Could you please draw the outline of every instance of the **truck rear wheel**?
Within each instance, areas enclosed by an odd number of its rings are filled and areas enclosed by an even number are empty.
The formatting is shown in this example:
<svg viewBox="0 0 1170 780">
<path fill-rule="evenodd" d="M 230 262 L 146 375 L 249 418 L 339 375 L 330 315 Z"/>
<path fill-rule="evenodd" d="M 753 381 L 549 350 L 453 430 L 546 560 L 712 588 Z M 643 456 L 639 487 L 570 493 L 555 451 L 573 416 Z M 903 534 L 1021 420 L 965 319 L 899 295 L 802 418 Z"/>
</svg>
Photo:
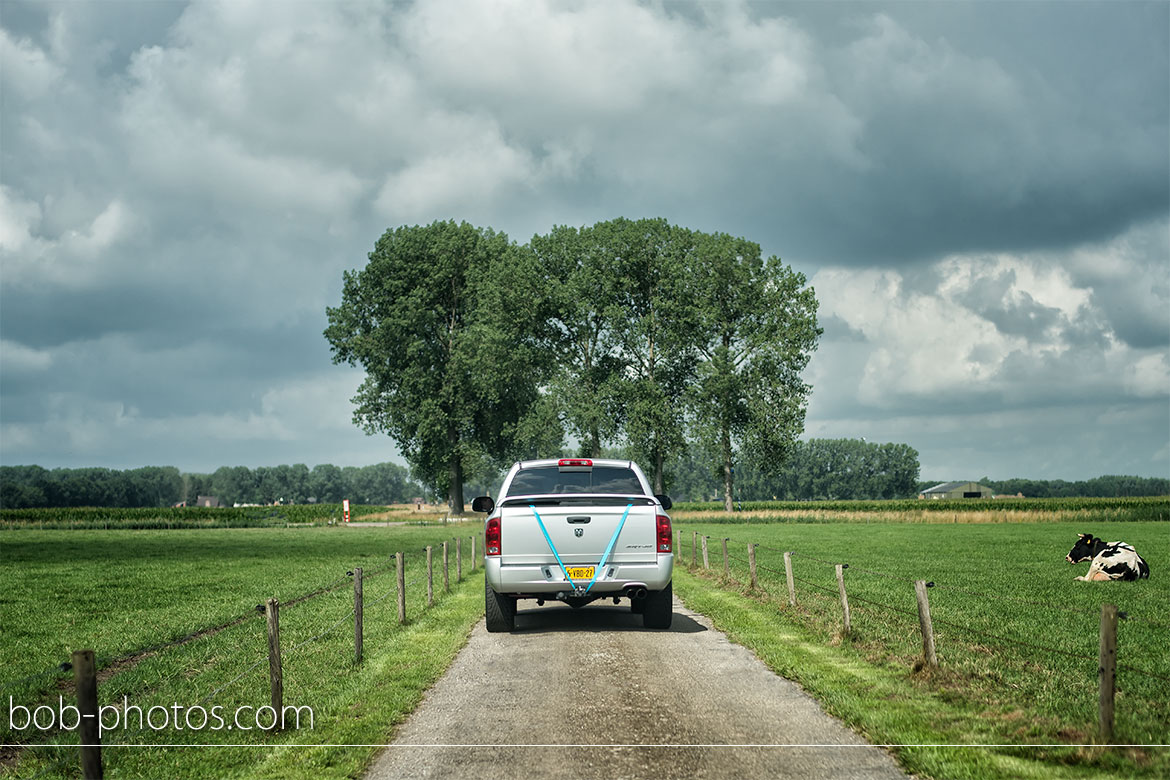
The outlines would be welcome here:
<svg viewBox="0 0 1170 780">
<path fill-rule="evenodd" d="M 489 632 L 509 632 L 514 631 L 516 607 L 516 600 L 508 596 L 496 593 L 489 584 L 485 581 L 485 605 L 486 627 Z"/>
<path fill-rule="evenodd" d="M 648 593 L 644 600 L 643 624 L 645 628 L 667 629 L 671 626 L 673 614 L 672 601 L 673 603 L 672 584 L 668 583 L 663 590 Z"/>
</svg>

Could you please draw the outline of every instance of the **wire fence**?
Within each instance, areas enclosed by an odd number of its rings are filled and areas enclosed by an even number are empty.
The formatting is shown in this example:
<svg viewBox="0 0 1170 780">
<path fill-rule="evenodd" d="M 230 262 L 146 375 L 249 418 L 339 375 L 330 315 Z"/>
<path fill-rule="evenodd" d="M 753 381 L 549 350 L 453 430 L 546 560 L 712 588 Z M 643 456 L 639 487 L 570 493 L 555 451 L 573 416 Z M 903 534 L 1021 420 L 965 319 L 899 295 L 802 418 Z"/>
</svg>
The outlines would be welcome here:
<svg viewBox="0 0 1170 780">
<path fill-rule="evenodd" d="M 202 707 L 243 682 L 257 679 L 264 664 L 269 666 L 271 700 L 276 711 L 284 670 L 296 665 L 306 648 L 321 642 L 348 625 L 354 628 L 357 655 L 344 662 L 348 667 L 360 662 L 364 612 L 397 596 L 399 611 L 392 625 L 405 625 L 438 603 L 441 596 L 483 564 L 482 549 L 477 550 L 476 537 L 452 537 L 431 548 L 432 555 L 424 557 L 416 551 L 394 553 L 389 562 L 369 569 L 355 569 L 312 589 L 291 595 L 283 602 L 272 598 L 249 610 L 184 633 L 176 637 L 112 655 L 96 656 L 90 650 L 94 699 L 92 716 L 99 717 L 96 701 L 97 672 L 101 672 L 102 686 L 118 690 L 118 681 L 148 659 L 160 659 L 178 648 L 194 649 L 202 640 L 268 620 L 268 646 L 253 645 L 256 656 L 249 652 L 249 641 L 258 641 L 252 629 L 252 637 L 228 637 L 234 651 L 218 657 L 210 650 L 204 663 L 179 662 L 167 673 L 152 669 L 149 676 L 156 686 L 178 677 L 190 677 L 193 683 L 209 677 L 217 682 L 213 689 L 198 699 L 194 707 Z M 85 666 L 76 667 L 78 652 L 70 659 L 35 673 L 2 682 L 0 692 L 24 694 L 14 706 L 32 709 L 46 706 L 47 696 L 63 689 L 80 695 L 86 685 L 79 680 Z M 77 755 L 61 748 L 69 746 L 61 742 L 73 729 L 36 729 L 37 742 L 14 739 L 10 747 L 22 751 L 14 765 L 19 767 L 26 751 L 56 749 L 32 779 L 57 773 L 76 763 Z M 280 610 L 295 606 L 301 614 L 307 604 L 331 595 L 314 614 L 322 618 L 284 627 L 298 638 L 281 648 L 279 629 L 273 635 L 273 618 L 279 620 Z M 397 581 L 376 596 L 366 597 L 363 582 L 396 571 Z M 87 710 L 78 696 L 78 728 L 84 767 L 87 748 L 81 728 Z M 238 663 L 242 656 L 246 659 L 240 672 L 224 672 Z M 406 607 L 407 592 L 415 593 L 409 611 Z M 353 585 L 353 601 L 343 587 Z M 64 676 L 75 671 L 77 679 Z M 332 611 L 342 609 L 340 617 Z"/>
<path fill-rule="evenodd" d="M 1060 657 L 1085 663 L 1068 672 L 1081 675 L 1086 666 L 1099 672 L 1101 710 L 1099 732 L 1105 738 L 1112 735 L 1114 673 L 1119 670 L 1153 681 L 1170 684 L 1170 676 L 1139 663 L 1122 663 L 1117 659 L 1116 628 L 1119 619 L 1147 629 L 1165 629 L 1164 622 L 1118 611 L 1114 605 L 1103 605 L 1100 612 L 1055 602 L 1003 594 L 992 594 L 956 585 L 913 579 L 902 574 L 863 567 L 801 551 L 723 538 L 721 549 L 696 533 L 692 536 L 690 554 L 680 546 L 677 558 L 681 565 L 731 583 L 758 587 L 767 597 L 782 599 L 786 587 L 788 607 L 803 607 L 794 612 L 823 625 L 835 622 L 840 636 L 851 636 L 852 603 L 877 613 L 915 623 L 924 645 L 918 664 L 937 666 L 935 627 L 941 628 L 946 645 L 957 661 L 973 641 L 981 652 L 988 652 L 998 658 L 993 675 L 1006 664 L 1030 665 L 1036 662 L 1024 660 L 1034 654 Z M 1098 655 L 1010 635 L 1011 631 L 996 630 L 996 626 L 1015 629 L 1013 618 L 1002 610 L 1021 603 L 1067 622 L 1072 617 L 1101 615 Z M 903 643 L 914 634 L 901 629 L 891 630 L 883 617 L 878 625 L 870 622 L 866 642 Z M 946 617 L 933 616 L 927 589 L 937 589 L 938 594 L 957 597 L 967 602 L 942 601 Z M 890 603 L 890 596 L 897 597 L 899 587 L 914 585 L 915 602 L 905 605 Z M 1083 630 L 1075 639 L 1087 645 L 1089 637 Z M 849 572 L 851 585 L 846 588 L 845 570 Z M 1164 636 L 1153 644 L 1165 648 Z M 784 556 L 783 569 L 776 564 L 779 556 Z M 748 548 L 747 556 L 731 551 Z M 697 555 L 701 541 L 705 557 Z M 901 591 L 909 597 L 911 588 Z"/>
</svg>

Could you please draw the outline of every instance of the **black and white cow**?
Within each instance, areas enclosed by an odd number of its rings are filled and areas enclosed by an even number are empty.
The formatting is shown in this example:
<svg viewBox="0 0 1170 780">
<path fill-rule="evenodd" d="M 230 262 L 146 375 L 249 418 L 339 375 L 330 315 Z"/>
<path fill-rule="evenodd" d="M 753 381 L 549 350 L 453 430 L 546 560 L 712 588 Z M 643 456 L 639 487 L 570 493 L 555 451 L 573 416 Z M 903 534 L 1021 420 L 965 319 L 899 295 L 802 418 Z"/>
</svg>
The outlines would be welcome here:
<svg viewBox="0 0 1170 780">
<path fill-rule="evenodd" d="M 1149 566 L 1136 552 L 1131 545 L 1119 541 L 1107 543 L 1091 534 L 1078 534 L 1079 540 L 1065 558 L 1071 565 L 1091 559 L 1090 567 L 1086 575 L 1074 578 L 1082 581 L 1133 580 L 1149 577 Z"/>
</svg>

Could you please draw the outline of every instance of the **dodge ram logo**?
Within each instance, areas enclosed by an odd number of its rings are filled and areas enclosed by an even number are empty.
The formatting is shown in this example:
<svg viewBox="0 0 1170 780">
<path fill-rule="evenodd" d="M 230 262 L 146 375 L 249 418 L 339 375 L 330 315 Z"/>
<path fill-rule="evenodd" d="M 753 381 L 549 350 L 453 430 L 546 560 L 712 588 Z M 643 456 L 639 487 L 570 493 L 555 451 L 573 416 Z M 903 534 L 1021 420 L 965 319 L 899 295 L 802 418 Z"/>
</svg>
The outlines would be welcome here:
<svg viewBox="0 0 1170 780">
<path fill-rule="evenodd" d="M 575 528 L 574 531 L 576 537 L 582 537 L 583 535 L 583 529 L 581 528 Z"/>
</svg>

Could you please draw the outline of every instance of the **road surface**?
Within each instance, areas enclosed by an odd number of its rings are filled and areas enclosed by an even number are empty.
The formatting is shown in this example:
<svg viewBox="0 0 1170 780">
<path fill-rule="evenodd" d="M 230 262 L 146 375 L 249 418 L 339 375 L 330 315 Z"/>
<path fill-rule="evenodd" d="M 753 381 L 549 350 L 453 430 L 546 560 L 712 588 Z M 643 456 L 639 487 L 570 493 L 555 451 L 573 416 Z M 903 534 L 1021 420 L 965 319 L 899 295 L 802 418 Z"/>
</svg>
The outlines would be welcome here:
<svg viewBox="0 0 1170 780">
<path fill-rule="evenodd" d="M 473 631 L 467 646 L 370 768 L 365 780 L 416 778 L 491 780 L 519 777 L 576 780 L 652 777 L 658 780 L 701 778 L 907 778 L 890 756 L 827 715 L 800 687 L 774 674 L 748 650 L 729 641 L 702 616 L 687 609 L 676 598 L 671 631 L 646 631 L 627 605 L 598 602 L 576 611 L 556 602 L 540 607 L 522 601 L 514 634 L 488 634 L 482 620 Z"/>
</svg>

